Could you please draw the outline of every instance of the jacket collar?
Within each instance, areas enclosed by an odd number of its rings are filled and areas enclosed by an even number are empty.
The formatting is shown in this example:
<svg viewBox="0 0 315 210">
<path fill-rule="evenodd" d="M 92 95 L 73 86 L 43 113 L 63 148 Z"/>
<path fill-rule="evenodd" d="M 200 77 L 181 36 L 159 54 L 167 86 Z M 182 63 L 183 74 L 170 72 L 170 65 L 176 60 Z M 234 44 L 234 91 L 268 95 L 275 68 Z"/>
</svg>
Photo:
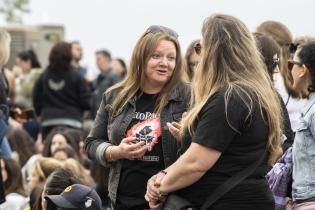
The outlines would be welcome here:
<svg viewBox="0 0 315 210">
<path fill-rule="evenodd" d="M 179 86 L 175 87 L 171 93 L 169 98 L 168 101 L 168 102 L 173 101 L 181 101 L 184 99 L 180 96 L 180 92 L 178 87 Z M 135 107 L 136 102 L 137 98 L 137 96 L 135 96 L 130 100 L 127 102 L 134 107 Z"/>
<path fill-rule="evenodd" d="M 309 97 L 308 101 L 307 101 L 305 106 L 302 111 L 302 115 L 305 116 L 307 113 L 315 103 L 315 91 L 314 93 L 312 92 L 309 96 Z"/>
</svg>

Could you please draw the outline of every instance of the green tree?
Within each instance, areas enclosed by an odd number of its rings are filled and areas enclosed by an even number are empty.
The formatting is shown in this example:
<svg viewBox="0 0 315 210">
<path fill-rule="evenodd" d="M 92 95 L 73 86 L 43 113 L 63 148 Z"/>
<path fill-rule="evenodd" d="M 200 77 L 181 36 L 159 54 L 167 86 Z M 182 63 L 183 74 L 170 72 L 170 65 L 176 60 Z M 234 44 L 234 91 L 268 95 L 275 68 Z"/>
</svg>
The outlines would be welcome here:
<svg viewBox="0 0 315 210">
<path fill-rule="evenodd" d="M 1 0 L 0 3 L 0 13 L 2 13 L 5 17 L 6 22 L 11 23 L 22 23 L 23 21 L 23 19 L 22 18 L 24 13 L 26 13 L 30 12 L 29 7 L 29 0 Z"/>
</svg>

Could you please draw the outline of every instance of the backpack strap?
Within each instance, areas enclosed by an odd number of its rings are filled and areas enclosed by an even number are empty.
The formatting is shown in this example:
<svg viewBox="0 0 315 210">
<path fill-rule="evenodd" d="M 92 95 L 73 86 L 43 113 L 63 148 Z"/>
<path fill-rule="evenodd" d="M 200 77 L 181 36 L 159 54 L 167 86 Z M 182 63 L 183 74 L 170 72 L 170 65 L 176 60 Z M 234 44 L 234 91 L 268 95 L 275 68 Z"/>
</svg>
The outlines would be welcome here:
<svg viewBox="0 0 315 210">
<path fill-rule="evenodd" d="M 207 197 L 206 201 L 202 206 L 200 210 L 205 210 L 208 208 L 219 199 L 228 192 L 244 180 L 253 173 L 262 162 L 264 160 L 265 156 L 267 153 L 267 147 L 263 155 L 257 160 L 248 167 L 231 177 L 221 185 L 212 193 Z"/>
</svg>

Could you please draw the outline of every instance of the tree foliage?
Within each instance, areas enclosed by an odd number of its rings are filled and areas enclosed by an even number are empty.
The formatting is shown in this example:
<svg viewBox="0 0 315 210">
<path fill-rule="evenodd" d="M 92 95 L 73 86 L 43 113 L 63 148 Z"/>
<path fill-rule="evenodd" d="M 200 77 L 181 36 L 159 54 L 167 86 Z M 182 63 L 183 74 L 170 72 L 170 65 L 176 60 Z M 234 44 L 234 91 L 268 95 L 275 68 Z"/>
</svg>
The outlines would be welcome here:
<svg viewBox="0 0 315 210">
<path fill-rule="evenodd" d="M 30 11 L 29 8 L 29 0 L 1 0 L 0 3 L 0 13 L 2 13 L 5 17 L 6 22 L 11 23 L 22 23 L 23 21 L 23 14 L 27 13 Z"/>
</svg>

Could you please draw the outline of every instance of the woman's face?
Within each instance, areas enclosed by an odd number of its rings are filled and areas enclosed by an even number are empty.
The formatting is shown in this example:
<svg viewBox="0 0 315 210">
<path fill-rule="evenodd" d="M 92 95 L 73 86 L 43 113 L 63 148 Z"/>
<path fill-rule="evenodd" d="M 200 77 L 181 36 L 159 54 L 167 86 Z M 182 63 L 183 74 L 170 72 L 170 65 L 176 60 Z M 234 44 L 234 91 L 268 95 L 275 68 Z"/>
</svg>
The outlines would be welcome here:
<svg viewBox="0 0 315 210">
<path fill-rule="evenodd" d="M 29 60 L 25 61 L 19 58 L 17 58 L 16 61 L 17 67 L 18 65 L 21 69 L 23 73 L 24 73 L 28 72 L 31 68 L 31 61 Z"/>
<path fill-rule="evenodd" d="M 62 146 L 66 146 L 68 144 L 66 139 L 63 135 L 59 134 L 57 134 L 53 136 L 51 145 L 50 150 L 51 150 L 51 154 L 53 154 L 58 147 Z"/>
<path fill-rule="evenodd" d="M 311 76 L 309 72 L 309 71 L 305 65 L 300 63 L 300 59 L 298 56 L 298 52 L 294 54 L 293 62 L 295 62 L 298 64 L 293 64 L 293 66 L 291 72 L 293 79 L 293 86 L 294 90 L 301 94 L 304 93 L 308 92 L 308 88 L 311 83 Z"/>
<path fill-rule="evenodd" d="M 8 174 L 5 168 L 5 164 L 3 160 L 3 159 L 0 160 L 1 162 L 1 171 L 3 182 L 6 182 L 8 178 Z"/>
<path fill-rule="evenodd" d="M 123 67 L 119 61 L 115 59 L 111 61 L 111 66 L 112 68 L 117 74 L 122 75 L 124 72 L 125 71 Z"/>
<path fill-rule="evenodd" d="M 189 58 L 188 62 L 189 68 L 192 72 L 195 72 L 195 70 L 199 62 L 200 58 L 200 56 L 194 51 L 193 51 Z"/>
<path fill-rule="evenodd" d="M 172 75 L 175 68 L 176 62 L 176 48 L 174 43 L 170 41 L 166 40 L 161 40 L 154 51 L 147 64 L 147 68 L 145 70 L 145 79 L 144 92 L 152 90 L 156 90 L 160 91 L 163 87 L 169 80 Z"/>
<path fill-rule="evenodd" d="M 30 192 L 36 187 L 40 184 L 40 178 L 36 172 L 35 173 L 35 168 L 32 173 L 28 178 L 27 180 L 28 182 L 28 191 Z"/>
</svg>

